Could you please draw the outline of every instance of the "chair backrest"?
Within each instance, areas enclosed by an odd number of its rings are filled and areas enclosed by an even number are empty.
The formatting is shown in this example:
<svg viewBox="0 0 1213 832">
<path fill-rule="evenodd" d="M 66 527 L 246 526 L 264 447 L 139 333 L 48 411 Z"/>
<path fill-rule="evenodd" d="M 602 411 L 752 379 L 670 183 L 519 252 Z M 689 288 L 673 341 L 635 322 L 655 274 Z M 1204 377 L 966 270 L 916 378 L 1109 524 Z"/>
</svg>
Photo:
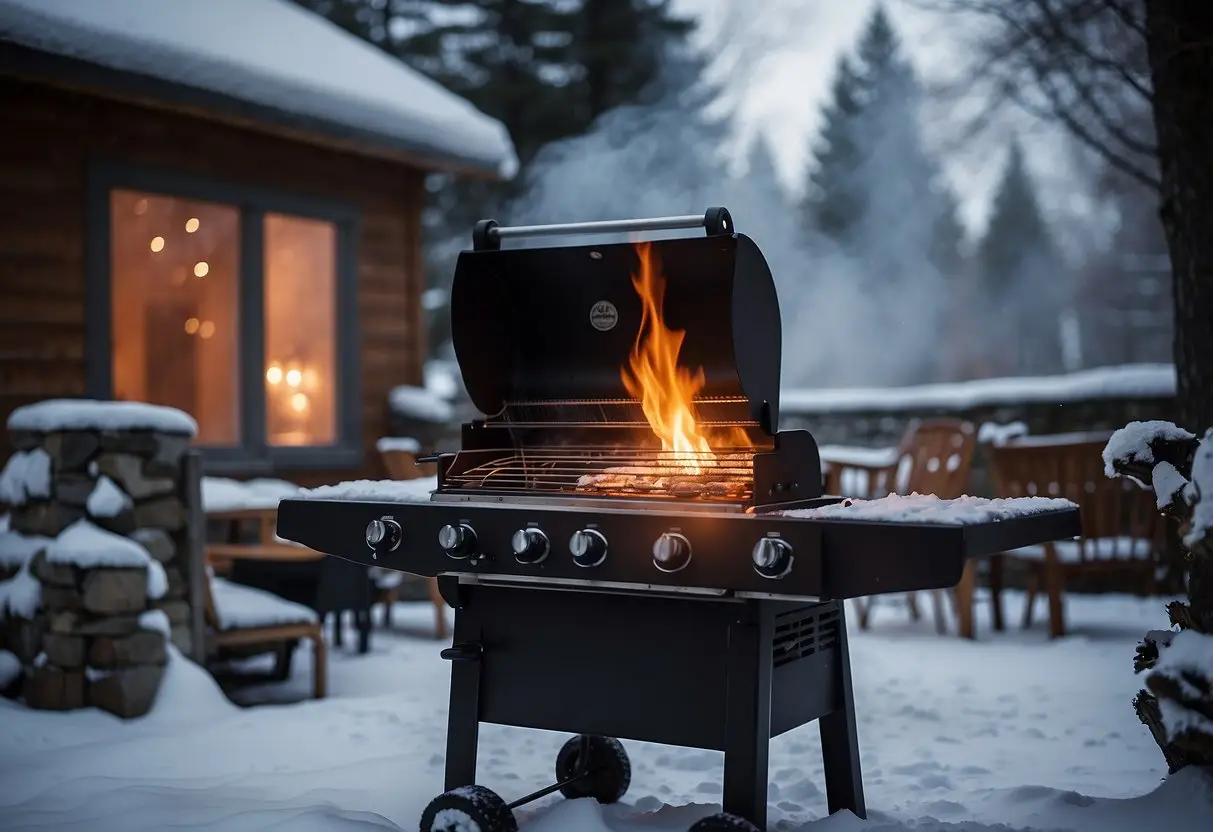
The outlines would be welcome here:
<svg viewBox="0 0 1213 832">
<path fill-rule="evenodd" d="M 1047 437 L 1035 437 L 1030 441 L 987 447 L 991 465 L 991 473 L 998 495 L 1002 497 L 1056 497 L 1070 500 L 1079 506 L 1081 527 L 1079 558 L 1082 562 L 1141 559 L 1136 547 L 1150 545 L 1154 556 L 1159 552 L 1163 528 L 1153 493 L 1126 479 L 1112 479 L 1105 476 L 1102 456 L 1105 440 L 1062 441 L 1050 442 Z"/>
<path fill-rule="evenodd" d="M 900 461 L 895 479 L 896 490 L 900 493 L 934 494 L 942 499 L 954 499 L 963 495 L 967 489 L 976 445 L 976 429 L 972 423 L 955 419 L 935 419 L 910 424 L 899 450 Z"/>
</svg>

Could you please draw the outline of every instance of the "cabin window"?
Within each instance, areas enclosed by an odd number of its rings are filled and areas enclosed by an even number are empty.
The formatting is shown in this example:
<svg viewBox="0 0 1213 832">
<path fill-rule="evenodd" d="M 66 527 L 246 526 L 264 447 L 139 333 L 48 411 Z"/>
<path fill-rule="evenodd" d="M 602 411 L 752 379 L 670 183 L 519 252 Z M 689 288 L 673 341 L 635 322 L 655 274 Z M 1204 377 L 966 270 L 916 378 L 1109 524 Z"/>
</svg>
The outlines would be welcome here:
<svg viewBox="0 0 1213 832">
<path fill-rule="evenodd" d="M 170 406 L 190 413 L 199 424 L 198 442 L 211 469 L 255 473 L 276 468 L 355 465 L 361 462 L 355 274 L 352 246 L 355 217 L 347 210 L 208 182 L 161 181 L 145 171 L 98 175 L 94 205 L 104 205 L 104 216 L 89 215 L 101 233 L 89 237 L 107 256 L 91 258 L 98 303 L 90 302 L 89 395 Z M 94 354 L 104 344 L 105 361 Z"/>
<path fill-rule="evenodd" d="M 112 243 L 111 313 L 113 397 L 120 400 L 143 401 L 176 408 L 193 415 L 199 425 L 198 443 L 213 446 L 240 446 L 241 438 L 239 305 L 240 219 L 237 207 L 127 190 L 111 192 Z"/>
</svg>

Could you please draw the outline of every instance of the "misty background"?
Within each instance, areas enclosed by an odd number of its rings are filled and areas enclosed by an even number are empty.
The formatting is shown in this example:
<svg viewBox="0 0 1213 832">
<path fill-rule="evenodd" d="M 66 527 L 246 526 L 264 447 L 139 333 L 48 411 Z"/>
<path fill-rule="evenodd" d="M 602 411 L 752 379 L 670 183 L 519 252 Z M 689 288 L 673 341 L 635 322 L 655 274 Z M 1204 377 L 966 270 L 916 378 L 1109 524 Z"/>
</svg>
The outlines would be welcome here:
<svg viewBox="0 0 1213 832">
<path fill-rule="evenodd" d="M 924 74 L 912 58 L 904 30 L 921 44 L 928 18 L 911 3 L 872 2 L 848 42 L 819 55 L 826 4 L 809 0 L 476 0 L 296 0 L 432 77 L 507 125 L 521 161 L 520 174 L 509 183 L 455 181 L 439 174 L 428 180 L 426 305 L 432 356 L 450 355 L 446 297 L 458 251 L 469 246 L 472 223 L 490 216 L 507 225 L 698 213 L 711 204 L 728 206 L 739 230 L 757 240 L 775 275 L 784 319 L 783 384 L 795 387 L 881 386 L 1061 372 L 1114 363 L 1171 360 L 1169 264 L 1151 198 L 1143 187 L 1059 132 L 965 82 L 960 58 Z M 770 139 L 788 140 L 787 124 L 763 131 L 746 111 L 775 85 L 783 89 L 774 118 L 814 125 L 802 136 L 801 170 L 791 173 Z M 811 80 L 776 76 L 778 59 L 811 52 L 816 69 Z M 984 195 L 965 187 L 975 159 L 992 177 Z M 964 41 L 955 37 L 949 49 L 963 53 Z"/>
</svg>

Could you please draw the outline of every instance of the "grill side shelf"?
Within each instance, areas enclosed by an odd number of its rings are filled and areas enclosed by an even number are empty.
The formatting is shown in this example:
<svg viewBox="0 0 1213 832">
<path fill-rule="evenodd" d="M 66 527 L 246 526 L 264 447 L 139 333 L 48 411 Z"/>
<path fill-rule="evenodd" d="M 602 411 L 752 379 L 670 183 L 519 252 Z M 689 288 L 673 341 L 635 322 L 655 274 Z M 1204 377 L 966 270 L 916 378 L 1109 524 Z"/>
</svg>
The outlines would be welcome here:
<svg viewBox="0 0 1213 832">
<path fill-rule="evenodd" d="M 987 522 L 959 525 L 836 519 L 796 519 L 792 521 L 818 524 L 822 528 L 824 597 L 843 599 L 883 593 L 950 588 L 959 583 L 967 559 L 1076 536 L 1081 532 L 1077 507 Z"/>
</svg>

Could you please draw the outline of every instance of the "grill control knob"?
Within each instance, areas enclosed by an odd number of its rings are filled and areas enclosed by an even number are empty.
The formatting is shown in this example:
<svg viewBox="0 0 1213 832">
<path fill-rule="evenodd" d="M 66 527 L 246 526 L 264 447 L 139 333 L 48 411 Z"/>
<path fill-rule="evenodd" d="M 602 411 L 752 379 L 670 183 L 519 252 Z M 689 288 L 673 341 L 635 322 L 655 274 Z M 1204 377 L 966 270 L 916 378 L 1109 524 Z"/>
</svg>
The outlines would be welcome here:
<svg viewBox="0 0 1213 832">
<path fill-rule="evenodd" d="M 374 557 L 395 550 L 400 544 L 402 537 L 402 530 L 399 524 L 389 516 L 369 521 L 365 531 L 365 540 L 367 544 L 374 552 Z"/>
<path fill-rule="evenodd" d="M 772 579 L 784 578 L 791 570 L 794 559 L 792 545 L 781 539 L 768 537 L 759 540 L 752 550 L 752 560 L 755 571 L 762 577 Z"/>
<path fill-rule="evenodd" d="M 683 535 L 671 532 L 660 535 L 655 542 L 652 549 L 654 565 L 661 571 L 669 573 L 677 572 L 683 569 L 690 563 L 692 556 L 692 548 L 688 539 Z"/>
<path fill-rule="evenodd" d="M 541 563 L 548 555 L 550 548 L 549 540 L 546 534 L 538 528 L 531 527 L 516 531 L 512 537 L 511 544 L 515 558 L 520 564 L 533 565 Z"/>
<path fill-rule="evenodd" d="M 469 557 L 475 552 L 477 541 L 475 531 L 468 525 L 461 523 L 454 525 L 445 525 L 439 530 L 438 537 L 439 545 L 450 558 L 461 559 Z"/>
<path fill-rule="evenodd" d="M 608 549 L 607 541 L 601 533 L 593 529 L 584 529 L 574 533 L 570 539 L 569 546 L 575 565 L 582 567 L 595 567 L 599 565 L 605 560 Z"/>
</svg>

